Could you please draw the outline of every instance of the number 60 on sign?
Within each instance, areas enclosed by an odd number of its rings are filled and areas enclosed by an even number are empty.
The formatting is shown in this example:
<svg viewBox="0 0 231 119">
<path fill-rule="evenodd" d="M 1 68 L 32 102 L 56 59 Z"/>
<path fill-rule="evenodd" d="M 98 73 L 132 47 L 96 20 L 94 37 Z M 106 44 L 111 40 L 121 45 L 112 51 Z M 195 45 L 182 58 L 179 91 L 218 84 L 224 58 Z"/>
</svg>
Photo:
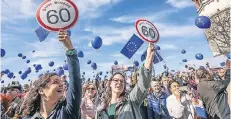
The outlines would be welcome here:
<svg viewBox="0 0 231 119">
<path fill-rule="evenodd" d="M 45 0 L 44 2 L 40 4 L 36 12 L 36 17 L 39 24 L 44 28 L 49 31 L 58 31 L 62 29 L 63 30 L 67 30 L 74 26 L 76 24 L 78 17 L 78 10 L 76 6 L 72 1 L 68 0 Z"/>
</svg>

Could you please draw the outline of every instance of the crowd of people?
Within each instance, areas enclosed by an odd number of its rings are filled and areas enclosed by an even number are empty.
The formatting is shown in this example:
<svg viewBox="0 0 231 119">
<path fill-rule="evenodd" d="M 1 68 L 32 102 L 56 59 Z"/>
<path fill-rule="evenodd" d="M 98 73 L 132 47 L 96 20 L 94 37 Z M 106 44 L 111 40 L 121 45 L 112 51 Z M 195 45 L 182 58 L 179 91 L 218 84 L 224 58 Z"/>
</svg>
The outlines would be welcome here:
<svg viewBox="0 0 231 119">
<path fill-rule="evenodd" d="M 1 87 L 1 93 L 0 97 L 1 105 L 1 118 L 4 119 L 84 119 L 230 119 L 229 94 L 229 90 L 228 86 L 230 81 L 230 61 L 227 59 L 226 66 L 217 70 L 209 68 L 209 64 L 205 67 L 201 67 L 197 69 L 192 67 L 186 66 L 187 72 L 180 72 L 172 73 L 167 71 L 157 76 L 153 76 L 153 70 L 154 46 L 149 43 L 147 50 L 147 54 L 145 62 L 140 68 L 136 68 L 132 76 L 128 76 L 125 72 L 114 72 L 108 79 L 100 80 L 95 79 L 83 81 L 81 77 L 79 61 L 76 52 L 68 35 L 65 31 L 60 31 L 58 34 L 58 39 L 67 49 L 66 53 L 68 66 L 69 76 L 63 75 L 60 77 L 54 73 L 45 73 L 36 80 L 28 84 L 21 85 L 18 81 L 13 81 L 5 87 Z"/>
</svg>

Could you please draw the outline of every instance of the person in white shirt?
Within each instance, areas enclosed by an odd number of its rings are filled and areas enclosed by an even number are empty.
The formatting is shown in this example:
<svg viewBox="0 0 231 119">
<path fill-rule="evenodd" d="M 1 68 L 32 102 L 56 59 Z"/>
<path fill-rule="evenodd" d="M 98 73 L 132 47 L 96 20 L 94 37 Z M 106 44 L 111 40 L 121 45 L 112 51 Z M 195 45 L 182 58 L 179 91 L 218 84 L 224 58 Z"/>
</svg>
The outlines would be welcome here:
<svg viewBox="0 0 231 119">
<path fill-rule="evenodd" d="M 171 95 L 167 98 L 166 103 L 167 103 L 166 105 L 170 116 L 174 119 L 194 119 L 195 115 L 195 113 L 193 105 L 191 99 L 187 93 L 183 93 L 179 88 L 179 83 L 176 81 L 174 80 L 169 83 L 169 90 L 171 91 Z"/>
</svg>

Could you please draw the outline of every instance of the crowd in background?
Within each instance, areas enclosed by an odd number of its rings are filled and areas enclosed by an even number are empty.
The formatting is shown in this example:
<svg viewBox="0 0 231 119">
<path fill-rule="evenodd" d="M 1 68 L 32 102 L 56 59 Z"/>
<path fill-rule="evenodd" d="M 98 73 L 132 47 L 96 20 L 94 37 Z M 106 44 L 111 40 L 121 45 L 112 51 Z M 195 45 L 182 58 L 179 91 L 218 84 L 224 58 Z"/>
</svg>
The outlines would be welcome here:
<svg viewBox="0 0 231 119">
<path fill-rule="evenodd" d="M 69 70 L 69 77 L 63 74 L 60 78 L 56 73 L 46 73 L 30 84 L 24 84 L 23 86 L 17 81 L 13 81 L 5 87 L 1 87 L 1 119 L 7 119 L 12 118 L 17 119 L 21 118 L 28 119 L 41 119 L 45 118 L 54 119 L 143 119 L 226 119 L 230 119 L 229 92 L 228 86 L 230 81 L 230 61 L 227 59 L 226 66 L 217 70 L 209 68 L 209 64 L 205 67 L 201 67 L 197 69 L 185 65 L 187 72 L 180 72 L 172 73 L 167 71 L 157 76 L 152 75 L 154 49 L 153 45 L 149 45 L 147 51 L 147 57 L 144 65 L 134 71 L 131 77 L 124 72 L 116 72 L 112 74 L 110 78 L 102 80 L 97 80 L 98 76 L 94 79 L 83 81 L 80 75 L 80 68 L 78 59 L 72 45 L 71 41 L 66 33 L 62 31 L 63 32 L 59 32 L 59 40 L 64 44 L 67 49 L 66 53 Z"/>
</svg>

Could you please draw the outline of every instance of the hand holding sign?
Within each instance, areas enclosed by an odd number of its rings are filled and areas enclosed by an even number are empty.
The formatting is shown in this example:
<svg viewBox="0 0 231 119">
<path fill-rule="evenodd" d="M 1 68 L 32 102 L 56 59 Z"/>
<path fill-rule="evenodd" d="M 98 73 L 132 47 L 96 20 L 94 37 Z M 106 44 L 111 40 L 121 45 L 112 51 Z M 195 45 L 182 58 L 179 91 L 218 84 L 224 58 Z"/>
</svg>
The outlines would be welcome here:
<svg viewBox="0 0 231 119">
<path fill-rule="evenodd" d="M 40 4 L 36 12 L 36 17 L 39 24 L 45 29 L 49 31 L 56 31 L 63 30 L 67 30 L 74 26 L 77 21 L 78 17 L 78 10 L 75 4 L 70 0 L 46 0 L 41 4 Z"/>
</svg>

